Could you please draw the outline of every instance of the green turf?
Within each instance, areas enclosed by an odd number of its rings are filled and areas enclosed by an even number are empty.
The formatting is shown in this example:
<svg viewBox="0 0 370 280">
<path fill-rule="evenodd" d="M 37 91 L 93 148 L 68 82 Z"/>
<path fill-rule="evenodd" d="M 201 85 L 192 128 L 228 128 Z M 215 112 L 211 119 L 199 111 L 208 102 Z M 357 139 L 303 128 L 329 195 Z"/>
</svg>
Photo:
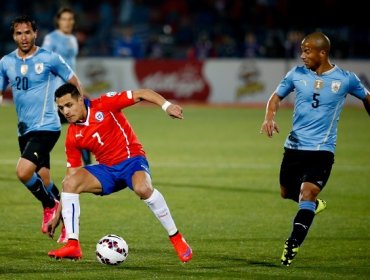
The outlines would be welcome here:
<svg viewBox="0 0 370 280">
<path fill-rule="evenodd" d="M 277 118 L 281 131 L 271 139 L 258 133 L 264 114 L 264 109 L 238 108 L 216 108 L 185 106 L 185 121 L 171 120 L 158 108 L 138 105 L 125 111 L 148 154 L 154 184 L 165 196 L 177 225 L 193 248 L 194 258 L 190 263 L 181 264 L 168 240 L 165 232 L 148 208 L 129 189 L 103 198 L 89 194 L 81 194 L 81 226 L 80 236 L 84 257 L 81 261 L 55 261 L 47 257 L 48 250 L 58 247 L 57 243 L 41 234 L 41 206 L 15 178 L 15 167 L 19 154 L 17 145 L 16 120 L 13 106 L 1 106 L 0 111 L 1 126 L 0 189 L 0 279 L 165 279 L 369 279 L 370 271 L 370 139 L 369 118 L 362 108 L 345 108 L 341 118 L 336 159 L 330 180 L 320 196 L 328 201 L 328 209 L 316 218 L 307 238 L 291 267 L 281 267 L 280 260 L 284 242 L 290 232 L 292 219 L 296 212 L 296 204 L 281 199 L 279 195 L 278 175 L 284 139 L 290 128 L 292 110 L 281 108 Z M 97 239 L 108 233 L 122 235 L 129 245 L 129 255 L 125 263 L 115 267 L 103 265 L 96 261 L 94 250 Z M 64 134 L 52 153 L 52 172 L 54 178 L 59 187 L 65 171 L 63 142 Z"/>
</svg>

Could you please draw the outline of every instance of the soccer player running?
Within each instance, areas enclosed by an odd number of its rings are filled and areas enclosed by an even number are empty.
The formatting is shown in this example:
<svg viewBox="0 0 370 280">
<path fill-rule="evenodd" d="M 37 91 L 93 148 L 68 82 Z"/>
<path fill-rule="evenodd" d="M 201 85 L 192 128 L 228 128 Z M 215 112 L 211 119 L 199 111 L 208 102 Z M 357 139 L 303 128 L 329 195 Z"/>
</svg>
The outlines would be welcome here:
<svg viewBox="0 0 370 280">
<path fill-rule="evenodd" d="M 62 184 L 61 203 L 53 222 L 49 224 L 49 234 L 52 238 L 62 214 L 68 238 L 67 244 L 61 248 L 48 252 L 49 257 L 77 259 L 82 258 L 82 252 L 79 241 L 79 225 L 80 209 L 79 194 L 85 192 L 100 195 L 108 195 L 127 187 L 134 191 L 139 198 L 144 201 L 157 218 L 168 233 L 169 238 L 182 262 L 189 262 L 192 257 L 192 250 L 177 228 L 164 198 L 160 192 L 152 186 L 150 171 L 144 150 L 128 121 L 121 110 L 143 100 L 159 105 L 171 118 L 183 119 L 182 108 L 165 100 L 162 96 L 150 89 L 133 90 L 118 92 L 109 92 L 96 99 L 91 100 L 85 99 L 74 85 L 68 83 L 58 88 L 55 94 L 55 99 L 58 107 L 70 124 L 67 131 L 65 146 L 67 158 L 67 172 Z M 81 167 L 80 149 L 89 149 L 94 155 L 98 164 Z"/>
<path fill-rule="evenodd" d="M 353 72 L 347 71 L 330 62 L 329 55 L 331 45 L 327 36 L 319 32 L 315 32 L 308 35 L 301 42 L 301 58 L 305 66 L 297 66 L 291 69 L 281 81 L 267 102 L 265 118 L 260 130 L 271 138 L 274 132 L 279 133 L 279 128 L 274 119 L 279 107 L 280 101 L 294 90 L 296 94 L 294 108 L 292 130 L 287 137 L 284 146 L 285 150 L 280 169 L 280 182 L 281 196 L 286 199 L 291 199 L 298 202 L 298 211 L 294 219 L 291 235 L 286 241 L 281 259 L 283 265 L 289 266 L 296 255 L 299 248 L 305 239 L 316 213 L 317 214 L 326 208 L 326 202 L 316 198 L 328 181 L 334 160 L 334 155 L 336 147 L 337 131 L 337 123 L 348 93 L 363 101 L 365 108 L 370 116 L 370 97 L 369 92 Z"/>
<path fill-rule="evenodd" d="M 21 16 L 14 19 L 11 25 L 11 33 L 18 48 L 6 55 L 0 60 L 0 95 L 10 84 L 18 120 L 18 141 L 21 154 L 16 167 L 16 176 L 42 204 L 43 210 L 42 232 L 47 234 L 47 223 L 53 218 L 58 207 L 59 193 L 58 189 L 52 181 L 50 173 L 50 153 L 61 134 L 61 126 L 54 101 L 54 89 L 55 77 L 58 76 L 80 88 L 79 81 L 73 71 L 58 54 L 47 51 L 35 45 L 37 34 L 36 22 L 28 16 Z"/>
<path fill-rule="evenodd" d="M 76 60 L 78 53 L 78 42 L 76 37 L 73 33 L 74 28 L 75 24 L 75 14 L 73 10 L 67 7 L 63 7 L 58 10 L 55 17 L 56 29 L 53 31 L 45 35 L 43 42 L 42 47 L 50 51 L 53 51 L 61 55 L 68 65 L 76 72 Z M 86 150 L 81 150 L 83 161 L 85 165 L 91 164 L 91 157 L 90 152 Z M 67 123 L 67 122 L 61 113 L 58 113 L 62 123 Z M 59 79 L 59 84 L 54 88 L 56 89 L 64 83 L 63 79 Z"/>
</svg>

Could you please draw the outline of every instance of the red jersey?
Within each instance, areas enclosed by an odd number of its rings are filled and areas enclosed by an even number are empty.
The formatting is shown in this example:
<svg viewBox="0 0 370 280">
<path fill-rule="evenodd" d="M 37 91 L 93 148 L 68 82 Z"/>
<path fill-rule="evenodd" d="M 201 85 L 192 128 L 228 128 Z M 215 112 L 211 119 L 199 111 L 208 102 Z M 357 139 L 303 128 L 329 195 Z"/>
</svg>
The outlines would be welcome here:
<svg viewBox="0 0 370 280">
<path fill-rule="evenodd" d="M 81 150 L 84 149 L 91 151 L 94 155 L 97 162 L 110 166 L 117 164 L 129 158 L 136 156 L 145 156 L 145 153 L 130 124 L 124 115 L 121 111 L 124 108 L 134 104 L 133 96 L 131 91 L 125 91 L 121 92 L 109 92 L 99 98 L 91 100 L 84 100 L 87 107 L 87 117 L 85 122 L 70 124 L 68 128 L 65 145 L 67 158 L 67 167 L 78 167 L 82 165 L 81 158 Z"/>
</svg>

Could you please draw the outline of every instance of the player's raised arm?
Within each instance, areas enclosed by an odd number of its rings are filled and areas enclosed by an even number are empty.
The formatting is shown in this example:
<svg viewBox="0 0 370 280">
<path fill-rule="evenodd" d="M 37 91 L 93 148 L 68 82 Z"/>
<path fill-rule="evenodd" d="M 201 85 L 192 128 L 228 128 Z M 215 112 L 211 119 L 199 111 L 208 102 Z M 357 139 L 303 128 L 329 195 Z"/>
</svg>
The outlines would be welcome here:
<svg viewBox="0 0 370 280">
<path fill-rule="evenodd" d="M 150 89 L 140 89 L 136 90 L 133 90 L 133 95 L 135 102 L 138 102 L 142 100 L 145 100 L 152 103 L 162 107 L 163 110 L 170 116 L 174 118 L 181 119 L 183 119 L 183 112 L 182 107 L 176 104 L 173 104 L 165 99 L 165 98 L 158 93 Z"/>
</svg>

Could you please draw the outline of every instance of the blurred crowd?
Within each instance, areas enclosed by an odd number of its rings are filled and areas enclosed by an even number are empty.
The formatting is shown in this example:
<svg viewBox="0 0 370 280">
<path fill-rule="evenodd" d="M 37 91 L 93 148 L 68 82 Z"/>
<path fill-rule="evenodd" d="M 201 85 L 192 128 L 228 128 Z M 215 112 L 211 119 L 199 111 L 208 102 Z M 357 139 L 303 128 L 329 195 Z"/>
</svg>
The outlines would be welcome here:
<svg viewBox="0 0 370 280">
<path fill-rule="evenodd" d="M 354 0 L 344 8 L 339 6 L 340 2 L 332 0 L 312 0 L 307 2 L 284 0 L 114 0 L 93 1 L 89 0 L 58 1 L 37 1 L 16 0 L 12 1 L 1 1 L 0 6 L 2 11 L 1 34 L 0 56 L 16 49 L 9 30 L 12 19 L 20 14 L 28 14 L 34 17 L 38 26 L 38 45 L 40 45 L 44 36 L 54 28 L 54 16 L 59 7 L 71 7 L 77 14 L 76 34 L 80 46 L 79 56 L 99 56 L 116 57 L 192 59 L 257 57 L 266 58 L 294 58 L 298 56 L 302 37 L 307 33 L 317 30 L 323 31 L 330 37 L 333 47 L 332 56 L 336 58 L 370 58 L 370 30 L 365 22 L 367 9 L 361 8 L 360 1 Z"/>
</svg>

